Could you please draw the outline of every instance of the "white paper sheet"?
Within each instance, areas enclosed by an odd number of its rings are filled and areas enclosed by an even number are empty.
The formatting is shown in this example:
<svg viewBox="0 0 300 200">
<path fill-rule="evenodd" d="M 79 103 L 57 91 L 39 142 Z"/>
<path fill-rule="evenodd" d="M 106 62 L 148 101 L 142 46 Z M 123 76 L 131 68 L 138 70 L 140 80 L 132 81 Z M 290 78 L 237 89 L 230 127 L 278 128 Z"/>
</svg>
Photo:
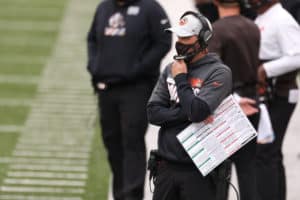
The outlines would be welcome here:
<svg viewBox="0 0 300 200">
<path fill-rule="evenodd" d="M 226 159 L 229 157 L 250 141 L 257 136 L 257 132 L 251 124 L 231 94 L 230 96 L 225 99 L 215 111 L 213 115 L 214 119 L 212 123 L 206 124 L 204 122 L 198 123 L 193 123 L 180 133 L 177 136 L 178 139 L 204 177 L 208 174 Z"/>
</svg>

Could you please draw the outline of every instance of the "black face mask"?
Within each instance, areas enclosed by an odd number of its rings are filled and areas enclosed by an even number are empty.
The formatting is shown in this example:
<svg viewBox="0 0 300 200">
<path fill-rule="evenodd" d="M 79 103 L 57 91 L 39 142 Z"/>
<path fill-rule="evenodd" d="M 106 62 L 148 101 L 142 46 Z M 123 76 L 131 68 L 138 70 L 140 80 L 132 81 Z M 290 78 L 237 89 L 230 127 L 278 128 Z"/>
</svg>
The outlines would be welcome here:
<svg viewBox="0 0 300 200">
<path fill-rule="evenodd" d="M 197 53 L 201 51 L 201 50 L 196 48 L 196 44 L 199 42 L 197 40 L 195 43 L 191 44 L 185 44 L 178 42 L 176 42 L 175 47 L 178 55 L 176 56 L 174 56 L 174 58 L 179 60 L 179 57 L 182 57 L 183 59 L 187 64 L 191 62 Z M 190 49 L 193 49 L 193 51 L 190 51 Z"/>
</svg>

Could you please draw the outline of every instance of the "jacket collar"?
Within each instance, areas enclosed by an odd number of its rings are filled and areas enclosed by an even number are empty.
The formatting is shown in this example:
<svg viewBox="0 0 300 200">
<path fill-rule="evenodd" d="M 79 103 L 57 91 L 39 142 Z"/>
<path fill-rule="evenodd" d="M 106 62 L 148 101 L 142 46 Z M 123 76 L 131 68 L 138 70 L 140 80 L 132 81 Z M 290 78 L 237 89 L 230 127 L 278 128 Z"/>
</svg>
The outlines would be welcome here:
<svg viewBox="0 0 300 200">
<path fill-rule="evenodd" d="M 204 56 L 204 57 L 193 63 L 187 66 L 190 68 L 201 67 L 203 65 L 210 64 L 218 62 L 222 62 L 219 57 L 216 53 L 208 53 L 208 54 Z"/>
</svg>

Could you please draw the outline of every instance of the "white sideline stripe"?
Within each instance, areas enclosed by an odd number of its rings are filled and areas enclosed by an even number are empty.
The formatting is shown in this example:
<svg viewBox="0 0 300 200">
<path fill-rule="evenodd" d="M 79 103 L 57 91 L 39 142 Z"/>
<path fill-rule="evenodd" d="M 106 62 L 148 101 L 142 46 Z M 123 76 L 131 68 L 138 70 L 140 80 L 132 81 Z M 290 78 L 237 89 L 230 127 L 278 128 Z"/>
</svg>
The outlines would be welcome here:
<svg viewBox="0 0 300 200">
<path fill-rule="evenodd" d="M 42 196 L 32 196 L 16 195 L 12 195 L 6 194 L 8 195 L 0 195 L 0 199 L 3 200 L 82 200 L 82 198 L 80 197 L 58 197 Z"/>
<path fill-rule="evenodd" d="M 37 84 L 39 82 L 39 78 L 34 76 L 24 76 L 8 75 L 0 75 L 0 83 L 9 83 L 26 84 Z"/>
<path fill-rule="evenodd" d="M 23 150 L 28 150 L 33 151 L 33 150 L 57 152 L 64 152 L 69 151 L 81 153 L 88 153 L 90 152 L 90 148 L 80 147 L 74 147 L 72 148 L 59 145 L 50 145 L 52 146 L 38 145 L 34 146 L 30 145 L 25 145 L 19 144 L 16 146 L 16 150 L 25 151 Z M 72 136 L 72 134 L 67 135 L 70 136 Z M 49 136 L 51 134 L 50 132 Z M 63 137 L 66 135 L 62 134 L 64 135 Z M 74 134 L 73 135 L 74 137 Z"/>
<path fill-rule="evenodd" d="M 69 186 L 80 187 L 84 187 L 86 183 L 84 182 L 86 181 L 79 181 L 61 180 L 54 180 L 36 179 L 24 179 L 6 178 L 8 179 L 4 179 L 4 184 L 15 185 L 26 185 L 51 186 Z"/>
<path fill-rule="evenodd" d="M 40 178 L 59 179 L 69 179 L 82 180 L 86 180 L 88 177 L 88 175 L 84 173 L 67 173 L 53 172 L 49 172 L 23 171 L 9 171 L 7 174 L 8 177 L 21 178 Z"/>
<path fill-rule="evenodd" d="M 73 165 L 80 166 L 87 166 L 88 164 L 88 160 L 75 160 L 57 159 L 42 159 L 44 158 L 39 159 L 27 158 L 4 157 L 0 157 L 0 163 L 5 163 L 5 164 L 9 163 L 34 164 L 42 164 L 53 165 L 57 164 L 62 165 L 70 165 L 75 166 Z"/>
<path fill-rule="evenodd" d="M 12 164 L 14 165 L 10 165 L 10 169 L 15 170 L 23 170 L 40 171 L 52 171 L 69 172 L 88 172 L 88 167 L 86 166 L 71 166 L 53 165 L 39 165 L 21 164 Z"/>
<path fill-rule="evenodd" d="M 0 132 L 20 132 L 22 131 L 24 127 L 22 126 L 8 125 L 0 125 Z"/>
<path fill-rule="evenodd" d="M 14 99 L 0 99 L 0 106 L 31 106 L 32 104 L 32 100 L 28 100 L 22 99 L 18 100 Z"/>
<path fill-rule="evenodd" d="M 26 187 L 8 186 L 1 186 L 0 189 L 1 192 L 5 192 L 24 193 L 47 193 L 66 194 L 84 194 L 84 189 L 78 188 L 74 188 L 68 189 L 70 188 L 62 189 L 64 188 L 46 187 Z"/>
</svg>

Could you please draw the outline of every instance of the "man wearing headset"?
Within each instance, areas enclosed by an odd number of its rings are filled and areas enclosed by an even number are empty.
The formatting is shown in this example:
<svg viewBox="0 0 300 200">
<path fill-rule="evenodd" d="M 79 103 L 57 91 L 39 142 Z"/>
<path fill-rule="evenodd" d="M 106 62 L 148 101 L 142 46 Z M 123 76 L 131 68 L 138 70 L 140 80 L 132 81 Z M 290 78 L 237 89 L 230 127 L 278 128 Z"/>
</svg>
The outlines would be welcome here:
<svg viewBox="0 0 300 200">
<path fill-rule="evenodd" d="M 270 99 L 268 108 L 275 136 L 275 140 L 270 144 L 258 144 L 257 163 L 257 172 L 258 184 L 259 200 L 286 200 L 286 187 L 285 172 L 283 162 L 282 146 L 287 126 L 296 104 L 296 100 L 298 99 L 296 82 L 295 80 L 297 71 L 300 67 L 300 28 L 295 20 L 281 5 L 277 0 L 250 0 L 249 3 L 256 9 L 259 14 L 255 21 L 261 32 L 261 45 L 259 55 L 262 64 L 260 66 L 258 70 L 258 80 L 263 88 L 266 84 L 266 79 L 270 79 L 269 84 L 272 89 L 272 98 Z"/>
<path fill-rule="evenodd" d="M 207 43 L 212 34 L 212 30 L 211 25 L 207 18 L 197 13 L 189 11 L 183 14 L 177 26 L 167 29 L 167 31 L 175 33 L 178 38 L 176 45 L 177 56 L 174 56 L 174 61 L 166 67 L 164 71 L 161 75 L 157 84 L 148 103 L 147 110 L 150 123 L 160 126 L 158 144 L 158 155 L 160 159 L 158 167 L 157 175 L 154 182 L 155 186 L 153 200 L 200 200 L 198 199 L 212 200 L 216 200 L 216 186 L 211 176 L 203 177 L 181 145 L 178 141 L 176 137 L 179 133 L 193 122 L 200 122 L 208 118 L 218 106 L 224 98 L 228 96 L 231 92 L 232 86 L 231 72 L 229 68 L 223 64 L 214 54 L 209 54 L 207 48 Z"/>
<path fill-rule="evenodd" d="M 233 77 L 233 91 L 243 110 L 254 127 L 257 129 L 259 117 L 258 110 L 256 104 L 258 97 L 256 90 L 257 78 L 257 71 L 259 64 L 259 60 L 258 56 L 260 43 L 260 31 L 253 21 L 241 15 L 241 7 L 245 7 L 245 3 L 244 0 L 214 0 L 214 3 L 218 9 L 220 18 L 216 22 L 212 24 L 214 32 L 212 38 L 209 42 L 209 51 L 217 53 L 225 64 L 231 68 Z M 253 140 L 229 159 L 234 163 L 237 174 L 240 192 L 241 196 L 241 200 L 257 200 L 256 173 L 255 169 L 256 163 L 256 141 Z"/>
</svg>

